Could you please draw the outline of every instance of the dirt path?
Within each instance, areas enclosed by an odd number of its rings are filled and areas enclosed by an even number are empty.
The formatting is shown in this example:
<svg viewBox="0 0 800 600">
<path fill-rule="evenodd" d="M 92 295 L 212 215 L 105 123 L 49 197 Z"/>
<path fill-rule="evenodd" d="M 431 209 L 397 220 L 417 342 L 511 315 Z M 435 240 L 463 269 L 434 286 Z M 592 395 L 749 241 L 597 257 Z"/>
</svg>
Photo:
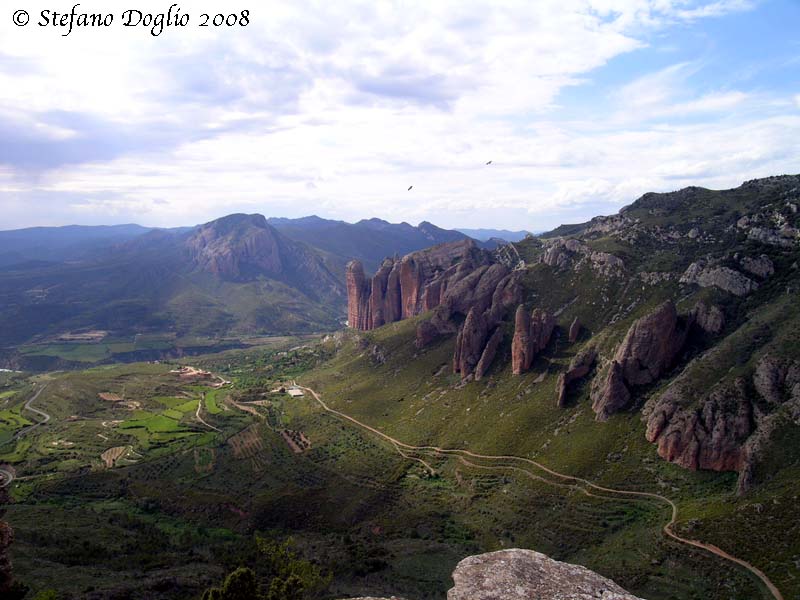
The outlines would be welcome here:
<svg viewBox="0 0 800 600">
<path fill-rule="evenodd" d="M 656 500 L 669 506 L 671 510 L 671 519 L 663 528 L 663 532 L 669 537 L 680 543 L 705 550 L 717 556 L 741 566 L 757 577 L 765 586 L 775 600 L 784 600 L 782 594 L 765 573 L 745 560 L 735 557 L 714 545 L 682 537 L 673 531 L 678 515 L 678 508 L 674 501 L 660 494 L 630 490 L 607 488 L 585 479 L 557 472 L 531 459 L 510 455 L 489 455 L 474 453 L 468 450 L 442 448 L 435 446 L 417 446 L 405 443 L 346 414 L 329 407 L 312 388 L 299 386 L 312 395 L 317 402 L 324 410 L 375 434 L 392 444 L 402 457 L 421 462 L 433 473 L 432 467 L 420 458 L 409 456 L 405 451 L 418 452 L 457 456 L 464 465 L 487 469 L 508 469 L 522 472 L 535 479 L 553 485 L 571 487 L 591 496 L 595 496 L 587 488 L 619 496 Z M 493 461 L 511 461 L 530 465 L 562 481 L 575 483 L 571 484 L 557 483 L 518 467 L 508 466 L 480 466 L 469 462 L 464 457 Z"/>
<path fill-rule="evenodd" d="M 200 414 L 203 402 L 205 398 L 205 393 L 202 393 L 198 401 L 198 406 L 196 412 L 196 418 L 199 422 L 213 430 L 221 433 L 221 430 L 213 426 L 208 423 L 202 418 Z"/>
<path fill-rule="evenodd" d="M 15 434 L 13 438 L 14 440 L 18 439 L 27 433 L 40 426 L 46 423 L 51 419 L 51 415 L 41 410 L 32 407 L 32 403 L 38 399 L 42 392 L 46 389 L 47 385 L 45 384 L 37 390 L 37 392 L 25 403 L 24 408 L 42 417 L 42 420 L 35 423 L 21 430 Z"/>
<path fill-rule="evenodd" d="M 10 485 L 15 478 L 14 473 L 8 470 L 0 468 L 0 473 L 3 477 L 3 481 L 0 487 L 6 487 Z"/>
</svg>

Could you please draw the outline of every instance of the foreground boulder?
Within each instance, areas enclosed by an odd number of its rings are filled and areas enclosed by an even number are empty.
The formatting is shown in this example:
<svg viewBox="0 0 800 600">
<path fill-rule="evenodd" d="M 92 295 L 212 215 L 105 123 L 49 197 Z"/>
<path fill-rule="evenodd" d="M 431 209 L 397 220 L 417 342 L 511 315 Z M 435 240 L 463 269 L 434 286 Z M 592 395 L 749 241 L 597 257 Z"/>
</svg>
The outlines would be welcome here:
<svg viewBox="0 0 800 600">
<path fill-rule="evenodd" d="M 613 582 L 584 567 L 553 560 L 543 554 L 531 550 L 509 549 L 466 558 L 459 563 L 453 573 L 454 587 L 447 592 L 448 600 L 610 600 L 638 600 L 630 594 Z"/>
</svg>

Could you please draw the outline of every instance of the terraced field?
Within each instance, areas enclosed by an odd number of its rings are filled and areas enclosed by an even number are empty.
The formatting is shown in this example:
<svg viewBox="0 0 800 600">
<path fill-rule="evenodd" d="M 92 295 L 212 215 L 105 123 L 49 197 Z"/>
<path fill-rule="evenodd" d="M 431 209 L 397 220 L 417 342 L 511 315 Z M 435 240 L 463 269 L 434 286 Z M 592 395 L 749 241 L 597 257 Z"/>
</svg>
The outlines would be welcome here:
<svg viewBox="0 0 800 600">
<path fill-rule="evenodd" d="M 791 536 L 771 540 L 771 559 L 761 552 L 765 519 L 782 519 L 790 531 L 798 510 L 789 503 L 769 507 L 758 495 L 738 502 L 732 494 L 735 477 L 726 474 L 692 473 L 660 461 L 641 435 L 641 424 L 634 415 L 621 415 L 606 424 L 601 438 L 580 389 L 567 412 L 553 406 L 551 380 L 540 376 L 568 357 L 557 352 L 539 361 L 531 373 L 515 379 L 502 370 L 480 384 L 461 385 L 449 372 L 450 341 L 417 355 L 413 347 L 413 323 L 402 323 L 368 335 L 386 353 L 386 364 L 377 364 L 354 335 L 330 338 L 320 346 L 290 351 L 241 351 L 206 357 L 192 364 L 214 370 L 234 383 L 218 390 L 180 381 L 167 365 L 118 365 L 36 379 L 49 385 L 38 402 L 54 419 L 34 436 L 0 446 L 0 461 L 13 464 L 20 478 L 11 486 L 16 502 L 7 514 L 17 533 L 13 556 L 19 577 L 39 590 L 53 588 L 79 597 L 91 588 L 142 597 L 189 599 L 239 565 L 258 567 L 252 533 L 294 538 L 301 553 L 335 574 L 327 597 L 394 594 L 418 599 L 443 597 L 453 567 L 465 555 L 508 547 L 530 547 L 559 559 L 587 565 L 649 600 L 700 599 L 749 600 L 770 598 L 754 576 L 699 549 L 687 549 L 661 532 L 670 512 L 661 502 L 637 501 L 550 483 L 523 473 L 512 462 L 495 465 L 481 459 L 432 451 L 399 453 L 395 444 L 324 411 L 310 396 L 292 399 L 276 390 L 293 379 L 322 392 L 330 406 L 412 444 L 472 449 L 479 454 L 517 454 L 604 485 L 667 495 L 679 504 L 678 534 L 731 548 L 764 570 L 781 588 L 786 584 L 786 559 L 795 551 Z M 313 444 L 303 454 L 294 453 L 280 434 L 286 429 L 303 432 Z M 113 449 L 121 458 L 110 469 L 100 455 Z M 195 419 L 202 401 L 202 417 L 222 431 L 211 431 Z M 40 522 L 50 522 L 58 535 L 41 531 Z M 114 578 L 98 579 L 97 572 L 114 572 Z M 101 393 L 115 394 L 120 400 L 101 400 Z M 24 397 L 9 400 L 13 412 Z M 783 501 L 773 487 L 763 492 Z"/>
</svg>

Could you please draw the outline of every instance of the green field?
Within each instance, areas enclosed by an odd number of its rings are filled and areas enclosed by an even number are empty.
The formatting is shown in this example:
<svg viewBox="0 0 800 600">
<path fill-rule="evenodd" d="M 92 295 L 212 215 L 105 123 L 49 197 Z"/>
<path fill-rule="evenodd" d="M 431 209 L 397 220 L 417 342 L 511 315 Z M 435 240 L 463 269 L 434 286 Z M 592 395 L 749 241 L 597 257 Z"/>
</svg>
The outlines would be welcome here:
<svg viewBox="0 0 800 600">
<path fill-rule="evenodd" d="M 735 473 L 691 472 L 661 460 L 645 438 L 639 414 L 623 413 L 600 425 L 589 408 L 587 385 L 575 387 L 566 410 L 555 407 L 555 376 L 585 342 L 557 345 L 538 358 L 530 374 L 513 376 L 508 365 L 508 338 L 486 380 L 464 383 L 450 371 L 454 340 L 447 338 L 421 352 L 414 347 L 415 319 L 367 333 L 340 333 L 324 342 L 285 349 L 253 348 L 208 355 L 183 361 L 213 371 L 234 382 L 222 390 L 180 380 L 165 364 L 118 365 L 37 377 L 37 385 L 48 384 L 36 405 L 54 415 L 51 423 L 19 442 L 0 445 L 0 461 L 13 464 L 20 478 L 11 488 L 16 501 L 7 514 L 17 534 L 12 556 L 18 576 L 38 590 L 52 588 L 80 596 L 92 588 L 143 599 L 157 590 L 160 597 L 190 600 L 239 564 L 258 568 L 252 532 L 293 539 L 301 553 L 335 574 L 325 599 L 367 594 L 427 598 L 444 598 L 454 565 L 466 555 L 509 547 L 533 548 L 560 560 L 586 565 L 647 600 L 759 600 L 767 597 L 749 574 L 728 562 L 668 540 L 661 531 L 670 511 L 659 502 L 593 496 L 536 479 L 508 466 L 474 458 L 469 464 L 452 457 L 416 453 L 435 469 L 435 476 L 376 435 L 323 411 L 309 395 L 296 400 L 271 391 L 294 379 L 319 391 L 330 405 L 410 444 L 466 448 L 479 453 L 523 456 L 607 486 L 666 494 L 680 505 L 677 530 L 729 550 L 761 567 L 787 593 L 794 594 L 798 548 L 798 463 L 793 455 L 775 456 L 771 479 L 746 498 L 735 497 Z M 295 455 L 279 434 L 283 428 L 304 432 L 312 448 Z M 129 446 L 133 452 L 111 470 L 103 465 L 99 454 L 110 448 Z M 611 347 L 627 326 L 621 321 L 594 343 Z M 15 420 L 27 395 L 13 395 L 2 413 Z M 667 291 L 658 291 L 636 309 L 645 312 Z M 258 416 L 234 408 L 231 401 L 251 403 Z M 221 433 L 203 426 L 194 416 L 203 397 L 201 415 Z M 379 363 L 364 348 L 378 346 L 387 360 Z M 562 290 L 553 289 L 548 302 L 563 303 Z M 119 403 L 99 399 L 101 392 L 120 396 Z M 567 311 L 560 318 L 562 328 L 575 316 Z M 57 535 L 41 531 L 41 522 L 48 522 Z M 797 445 L 788 429 L 786 447 Z"/>
</svg>

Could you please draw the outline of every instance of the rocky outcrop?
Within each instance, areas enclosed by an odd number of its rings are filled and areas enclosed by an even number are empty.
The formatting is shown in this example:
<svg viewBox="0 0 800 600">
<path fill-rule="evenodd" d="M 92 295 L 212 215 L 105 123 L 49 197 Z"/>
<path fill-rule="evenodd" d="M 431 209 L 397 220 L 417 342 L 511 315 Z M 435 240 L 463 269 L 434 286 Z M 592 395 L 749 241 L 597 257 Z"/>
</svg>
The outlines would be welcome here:
<svg viewBox="0 0 800 600">
<path fill-rule="evenodd" d="M 556 398 L 557 406 L 563 408 L 566 404 L 566 396 L 568 387 L 571 383 L 584 377 L 591 371 L 597 357 L 597 353 L 594 347 L 590 347 L 583 350 L 572 359 L 567 370 L 559 375 L 556 386 Z"/>
<path fill-rule="evenodd" d="M 478 380 L 485 374 L 492 362 L 502 338 L 500 323 L 510 307 L 519 301 L 520 292 L 516 276 L 507 272 L 502 265 L 493 265 L 488 268 L 479 270 L 476 276 L 471 275 L 455 283 L 451 288 L 452 294 L 446 295 L 443 304 L 436 309 L 429 325 L 425 327 L 423 332 L 418 331 L 418 341 L 423 337 L 429 335 L 430 326 L 434 327 L 439 335 L 447 333 L 452 326 L 453 318 L 466 311 L 467 318 L 459 330 L 454 357 L 454 367 L 464 378 L 474 373 Z"/>
<path fill-rule="evenodd" d="M 348 265 L 346 275 L 348 298 L 348 324 L 358 330 L 370 330 L 385 324 L 412 317 L 427 311 L 433 311 L 431 318 L 417 325 L 415 345 L 421 350 L 442 336 L 457 333 L 452 369 L 464 378 L 473 375 L 479 380 L 490 367 L 502 339 L 499 326 L 510 307 L 516 305 L 520 299 L 519 275 L 500 262 L 496 262 L 493 254 L 478 248 L 471 239 L 438 246 L 410 254 L 400 259 L 386 259 L 370 281 L 366 279 L 361 262 L 353 261 Z M 458 322 L 465 318 L 460 328 Z"/>
<path fill-rule="evenodd" d="M 573 321 L 570 326 L 568 334 L 568 341 L 573 344 L 578 338 L 582 326 L 577 316 Z"/>
<path fill-rule="evenodd" d="M 755 468 L 761 459 L 773 432 L 783 413 L 800 425 L 800 362 L 767 355 L 760 360 L 752 376 L 751 387 L 746 377 L 738 377 L 732 381 L 719 383 L 706 397 L 697 398 L 697 394 L 688 384 L 688 369 L 671 384 L 663 394 L 648 402 L 643 411 L 647 440 L 658 445 L 658 454 L 666 460 L 692 470 L 739 471 L 738 493 L 746 493 L 752 484 Z M 712 351 L 706 358 L 712 358 L 716 351 Z M 759 398 L 753 398 L 752 388 Z"/>
<path fill-rule="evenodd" d="M 780 230 L 762 227 L 751 227 L 747 233 L 747 237 L 751 240 L 768 245 L 776 246 L 784 248 L 791 248 L 795 246 L 800 239 L 800 231 L 794 228 L 786 227 Z"/>
<path fill-rule="evenodd" d="M 631 397 L 630 388 L 651 383 L 672 367 L 677 356 L 684 345 L 689 328 L 689 323 L 684 323 L 678 316 L 674 304 L 668 300 L 651 313 L 634 322 L 616 351 L 610 365 L 604 375 L 595 379 L 591 393 L 592 405 L 598 420 L 605 420 L 613 414 L 628 407 Z"/>
<path fill-rule="evenodd" d="M 453 360 L 453 371 L 466 376 L 473 373 L 481 357 L 487 341 L 489 330 L 484 314 L 472 307 L 469 311 L 466 319 L 458 333 Z"/>
<path fill-rule="evenodd" d="M 530 354 L 531 345 L 530 338 L 530 315 L 526 308 L 522 305 L 517 308 L 515 315 L 515 322 L 514 333 L 512 341 L 512 370 L 513 374 L 518 375 L 526 371 L 531 365 L 533 358 Z"/>
<path fill-rule="evenodd" d="M 592 408 L 596 415 L 597 420 L 604 421 L 614 414 L 628 407 L 631 397 L 630 392 L 625 382 L 621 365 L 617 361 L 613 361 L 603 376 L 594 380 L 591 396 L 592 402 Z"/>
<path fill-rule="evenodd" d="M 702 301 L 698 301 L 691 313 L 691 318 L 696 326 L 697 326 L 705 332 L 714 335 L 718 334 L 723 330 L 725 323 L 725 317 L 723 312 L 717 305 L 709 305 Z"/>
<path fill-rule="evenodd" d="M 751 274 L 764 279 L 774 274 L 775 270 L 774 265 L 770 258 L 766 255 L 763 254 L 756 258 L 744 256 L 740 260 L 741 267 L 746 271 Z"/>
<path fill-rule="evenodd" d="M 503 332 L 501 327 L 497 327 L 494 332 L 490 337 L 481 355 L 481 357 L 475 369 L 475 380 L 481 380 L 493 362 L 498 349 L 503 339 Z"/>
<path fill-rule="evenodd" d="M 691 264 L 680 278 L 680 282 L 684 284 L 695 284 L 701 287 L 716 287 L 737 296 L 744 296 L 758 289 L 758 284 L 742 274 L 728 267 L 710 266 L 703 259 Z"/>
<path fill-rule="evenodd" d="M 512 370 L 514 374 L 518 375 L 529 370 L 535 357 L 548 345 L 555 326 L 555 317 L 541 309 L 536 308 L 530 316 L 524 306 L 520 305 L 517 309 L 515 316 L 515 329 L 512 344 Z"/>
<path fill-rule="evenodd" d="M 348 325 L 353 328 L 361 330 L 366 330 L 371 328 L 371 314 L 370 287 L 366 279 L 362 263 L 357 260 L 349 262 L 346 268 L 346 286 L 348 301 Z"/>
<path fill-rule="evenodd" d="M 539 261 L 557 270 L 565 269 L 571 266 L 576 271 L 586 264 L 596 273 L 604 277 L 620 276 L 624 271 L 624 261 L 615 255 L 599 251 L 594 251 L 586 244 L 576 239 L 568 239 L 558 238 L 554 240 L 547 240 L 542 254 Z"/>
<path fill-rule="evenodd" d="M 409 318 L 446 304 L 450 305 L 450 311 L 466 315 L 471 306 L 481 303 L 480 312 L 486 310 L 497 285 L 508 273 L 507 267 L 492 263 L 491 254 L 478 248 L 471 239 L 444 244 L 409 254 L 401 258 L 386 259 L 371 279 L 367 279 L 360 261 L 352 261 L 347 267 L 348 299 L 348 313 L 350 326 L 362 330 L 370 330 L 389 323 Z"/>
<path fill-rule="evenodd" d="M 447 600 L 599 600 L 639 600 L 613 582 L 584 567 L 553 560 L 543 554 L 529 550 L 509 549 L 470 557 L 459 562 L 452 576 L 455 586 L 448 591 Z"/>
<path fill-rule="evenodd" d="M 739 471 L 743 466 L 743 445 L 753 430 L 752 406 L 747 398 L 746 385 L 744 378 L 738 378 L 731 384 L 718 385 L 699 407 L 685 407 L 688 390 L 680 384 L 670 386 L 650 410 L 645 411 L 647 427 L 646 440 L 658 444 L 658 454 L 666 460 L 692 470 L 705 469 L 720 471 Z"/>
</svg>

